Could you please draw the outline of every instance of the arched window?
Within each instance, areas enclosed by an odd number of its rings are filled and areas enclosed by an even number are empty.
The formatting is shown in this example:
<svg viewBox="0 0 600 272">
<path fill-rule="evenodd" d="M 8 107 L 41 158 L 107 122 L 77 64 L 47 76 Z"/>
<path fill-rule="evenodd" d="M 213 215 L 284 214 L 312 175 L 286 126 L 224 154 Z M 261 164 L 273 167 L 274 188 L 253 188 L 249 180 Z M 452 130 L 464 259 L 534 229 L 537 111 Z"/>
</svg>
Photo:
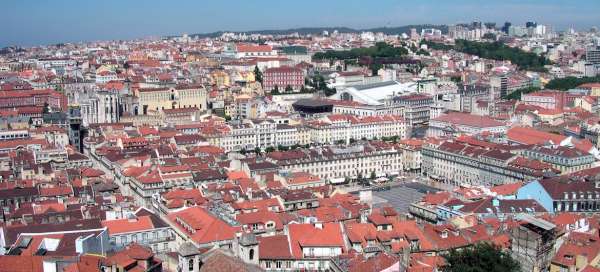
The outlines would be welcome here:
<svg viewBox="0 0 600 272">
<path fill-rule="evenodd" d="M 194 271 L 194 260 L 193 258 L 189 260 L 188 263 L 188 271 Z"/>
<path fill-rule="evenodd" d="M 250 249 L 249 254 L 249 260 L 253 260 L 254 254 L 254 249 Z"/>
</svg>

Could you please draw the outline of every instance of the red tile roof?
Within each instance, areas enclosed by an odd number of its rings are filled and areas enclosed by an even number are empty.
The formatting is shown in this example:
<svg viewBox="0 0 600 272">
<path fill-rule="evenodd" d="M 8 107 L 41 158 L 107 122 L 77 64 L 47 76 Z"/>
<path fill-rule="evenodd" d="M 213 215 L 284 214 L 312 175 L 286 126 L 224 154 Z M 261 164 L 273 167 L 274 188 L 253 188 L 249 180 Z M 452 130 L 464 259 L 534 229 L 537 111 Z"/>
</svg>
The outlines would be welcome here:
<svg viewBox="0 0 600 272">
<path fill-rule="evenodd" d="M 275 236 L 260 237 L 258 238 L 259 246 L 259 254 L 260 259 L 295 259 L 291 252 L 291 248 L 288 239 L 287 235 L 273 235 Z"/>
<path fill-rule="evenodd" d="M 194 241 L 199 244 L 206 244 L 214 242 L 234 239 L 236 231 L 238 231 L 240 227 L 232 227 L 222 220 L 208 213 L 207 211 L 200 207 L 196 206 L 197 207 L 191 207 L 181 211 L 172 213 L 168 215 L 169 220 L 174 223 L 177 227 L 188 235 Z"/>
<path fill-rule="evenodd" d="M 136 232 L 149 231 L 155 228 L 151 219 L 150 216 L 141 216 L 131 219 L 124 219 L 108 220 L 102 221 L 102 225 L 108 228 L 110 236 L 111 235 L 127 233 Z"/>
<path fill-rule="evenodd" d="M 446 123 L 460 125 L 483 128 L 488 127 L 494 127 L 506 125 L 503 123 L 495 120 L 486 116 L 479 116 L 466 113 L 454 112 L 450 113 L 446 114 L 439 117 L 431 120 L 432 121 L 444 122 Z"/>
<path fill-rule="evenodd" d="M 303 259 L 302 247 L 340 247 L 344 253 L 346 251 L 342 229 L 340 223 L 323 223 L 321 229 L 312 224 L 290 224 L 288 227 L 293 256 L 298 259 Z"/>
</svg>

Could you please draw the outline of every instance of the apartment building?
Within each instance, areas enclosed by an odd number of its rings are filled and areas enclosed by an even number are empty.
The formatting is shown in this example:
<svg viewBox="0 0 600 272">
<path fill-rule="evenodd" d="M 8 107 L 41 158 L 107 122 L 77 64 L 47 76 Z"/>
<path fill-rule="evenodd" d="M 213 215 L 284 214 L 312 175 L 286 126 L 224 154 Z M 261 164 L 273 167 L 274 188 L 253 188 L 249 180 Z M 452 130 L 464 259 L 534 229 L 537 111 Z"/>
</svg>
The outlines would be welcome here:
<svg viewBox="0 0 600 272">
<path fill-rule="evenodd" d="M 366 144 L 360 144 L 336 147 L 337 146 L 322 147 L 310 149 L 300 149 L 288 151 L 280 151 L 272 152 L 267 154 L 267 161 L 271 162 L 279 166 L 282 170 L 306 172 L 324 179 L 332 180 L 349 178 L 355 179 L 361 176 L 366 177 L 374 174 L 377 176 L 385 176 L 387 173 L 398 172 L 402 170 L 402 151 L 391 145 L 379 142 L 373 142 Z"/>
</svg>

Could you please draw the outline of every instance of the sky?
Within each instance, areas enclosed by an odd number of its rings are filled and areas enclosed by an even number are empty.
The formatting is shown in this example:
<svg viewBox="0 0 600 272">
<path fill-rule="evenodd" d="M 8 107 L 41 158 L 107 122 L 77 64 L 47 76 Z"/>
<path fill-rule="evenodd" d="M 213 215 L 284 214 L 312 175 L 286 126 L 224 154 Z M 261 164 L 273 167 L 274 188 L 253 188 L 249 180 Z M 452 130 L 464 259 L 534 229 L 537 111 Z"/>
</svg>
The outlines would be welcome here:
<svg viewBox="0 0 600 272">
<path fill-rule="evenodd" d="M 577 29 L 587 29 L 592 26 L 600 26 L 600 0 L 594 0 L 400 0 L 188 0 L 2 0 L 0 6 L 3 11 L 0 29 L 0 47 L 12 45 L 29 46 L 66 42 L 129 39 L 209 32 L 222 30 L 239 31 L 304 27 L 332 27 L 341 26 L 360 28 L 430 23 L 435 24 L 452 24 L 476 20 L 502 23 L 507 20 L 519 25 L 531 20 L 550 25 L 559 30 L 573 26 Z"/>
</svg>

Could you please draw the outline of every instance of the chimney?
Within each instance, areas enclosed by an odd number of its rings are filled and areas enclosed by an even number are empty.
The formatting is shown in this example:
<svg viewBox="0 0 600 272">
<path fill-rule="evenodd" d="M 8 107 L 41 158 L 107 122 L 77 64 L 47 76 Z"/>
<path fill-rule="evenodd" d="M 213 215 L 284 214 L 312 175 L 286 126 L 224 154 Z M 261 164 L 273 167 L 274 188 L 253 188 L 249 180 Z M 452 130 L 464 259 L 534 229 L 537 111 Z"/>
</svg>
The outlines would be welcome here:
<svg viewBox="0 0 600 272">
<path fill-rule="evenodd" d="M 319 229 L 323 229 L 323 223 L 321 222 L 315 222 L 314 224 L 315 228 Z"/>
</svg>

